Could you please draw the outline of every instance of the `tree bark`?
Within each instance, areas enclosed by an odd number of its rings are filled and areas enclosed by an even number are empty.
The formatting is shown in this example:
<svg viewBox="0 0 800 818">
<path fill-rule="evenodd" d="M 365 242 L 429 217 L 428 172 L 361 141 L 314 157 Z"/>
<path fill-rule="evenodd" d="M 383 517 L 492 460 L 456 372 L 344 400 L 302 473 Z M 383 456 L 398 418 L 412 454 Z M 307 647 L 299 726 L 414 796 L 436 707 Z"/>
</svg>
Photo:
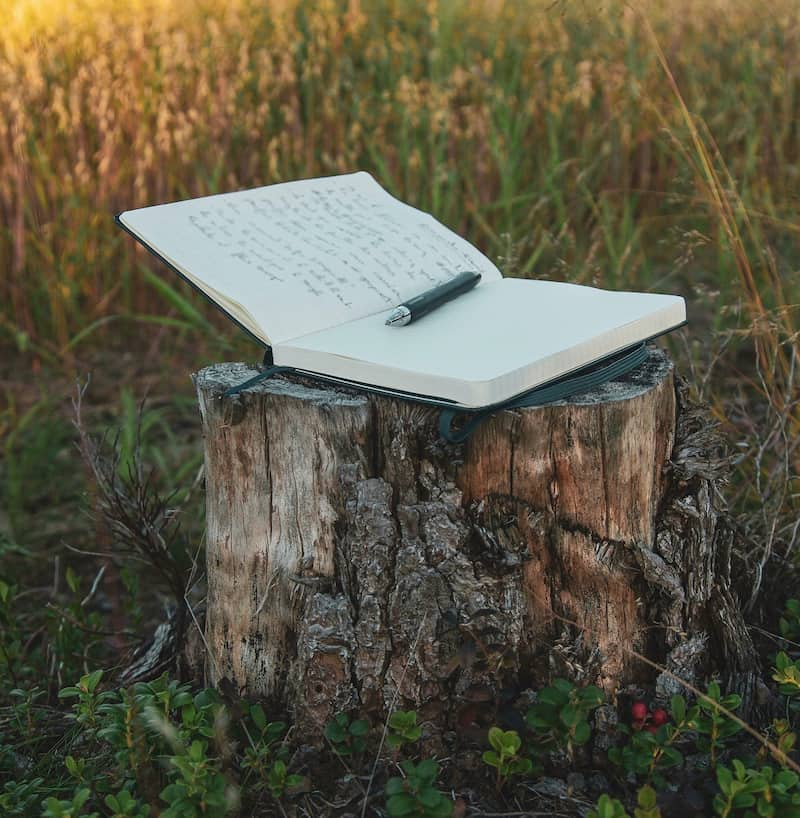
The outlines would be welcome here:
<svg viewBox="0 0 800 818">
<path fill-rule="evenodd" d="M 688 404 L 666 355 L 654 347 L 644 365 L 599 389 L 548 406 L 497 412 L 465 444 L 447 444 L 438 437 L 436 409 L 294 377 L 275 377 L 229 399 L 221 393 L 257 371 L 241 363 L 212 366 L 195 375 L 205 438 L 207 509 L 207 672 L 212 683 L 232 682 L 240 693 L 267 699 L 289 710 L 299 727 L 317 731 L 340 710 L 355 709 L 381 720 L 393 709 L 415 709 L 439 732 L 463 728 L 528 688 L 545 684 L 555 675 L 601 685 L 611 693 L 625 685 L 655 681 L 664 697 L 679 689 L 670 671 L 694 682 L 717 671 L 750 702 L 757 674 L 755 652 L 730 587 L 730 534 L 714 501 L 725 466 L 706 414 Z M 659 676 L 637 655 L 644 655 L 669 669 Z"/>
</svg>

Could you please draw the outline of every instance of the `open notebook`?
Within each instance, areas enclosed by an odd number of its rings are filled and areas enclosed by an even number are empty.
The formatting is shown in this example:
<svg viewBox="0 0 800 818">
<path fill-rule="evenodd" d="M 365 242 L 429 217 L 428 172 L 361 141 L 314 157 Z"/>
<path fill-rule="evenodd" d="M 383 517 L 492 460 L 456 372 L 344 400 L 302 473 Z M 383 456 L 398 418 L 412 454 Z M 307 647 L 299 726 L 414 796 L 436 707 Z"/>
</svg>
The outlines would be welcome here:
<svg viewBox="0 0 800 818">
<path fill-rule="evenodd" d="M 366 172 L 352 174 L 291 182 L 122 212 L 116 219 L 124 228 L 199 289 L 272 352 L 274 364 L 384 390 L 411 393 L 448 404 L 474 408 L 497 404 L 685 323 L 684 299 L 673 295 L 610 291 L 566 283 L 505 278 L 485 255 L 429 215 L 392 197 Z M 405 327 L 384 326 L 392 308 L 464 271 L 481 272 L 481 282 L 473 289 Z"/>
</svg>

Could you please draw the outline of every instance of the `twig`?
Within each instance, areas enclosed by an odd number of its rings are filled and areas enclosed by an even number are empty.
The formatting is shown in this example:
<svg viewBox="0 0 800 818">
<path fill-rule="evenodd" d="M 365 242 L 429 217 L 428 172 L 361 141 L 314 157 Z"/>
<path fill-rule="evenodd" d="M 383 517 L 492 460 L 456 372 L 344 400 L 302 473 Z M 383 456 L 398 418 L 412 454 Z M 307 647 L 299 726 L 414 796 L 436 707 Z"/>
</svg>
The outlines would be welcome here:
<svg viewBox="0 0 800 818">
<path fill-rule="evenodd" d="M 80 604 L 82 608 L 85 608 L 91 601 L 94 596 L 105 573 L 107 565 L 105 562 L 100 568 L 97 573 L 87 594 L 81 602 Z"/>
<path fill-rule="evenodd" d="M 778 635 L 758 626 L 750 625 L 748 629 L 756 632 L 768 638 L 775 643 L 779 645 L 783 643 L 791 646 L 795 648 L 800 648 L 800 643 L 782 636 Z"/>
<path fill-rule="evenodd" d="M 399 681 L 396 686 L 392 700 L 388 709 L 388 715 L 384 723 L 381 737 L 366 789 L 365 796 L 369 793 L 371 788 L 380 758 L 380 754 L 388 731 L 388 723 L 399 695 L 406 673 L 411 663 L 414 659 L 416 655 L 416 648 L 424 625 L 427 617 L 427 611 L 423 611 L 422 618 L 416 635 L 409 654 L 409 659 L 405 664 Z M 366 796 L 365 798 L 361 814 L 362 818 L 366 816 L 367 802 Z"/>
<path fill-rule="evenodd" d="M 62 540 L 61 545 L 66 549 L 82 556 L 88 556 L 102 558 L 107 560 L 112 559 L 115 555 L 109 552 L 98 552 L 77 548 Z M 137 554 L 126 555 L 126 559 L 131 559 L 146 564 L 150 564 L 148 560 L 145 559 Z"/>
<path fill-rule="evenodd" d="M 200 635 L 210 661 L 211 661 L 215 675 L 219 678 L 219 667 L 217 663 L 216 658 L 210 648 L 203 631 L 195 614 L 192 606 L 186 594 L 183 595 L 183 600 Z"/>
<path fill-rule="evenodd" d="M 60 568 L 60 555 L 56 554 L 54 557 L 54 573 L 52 591 L 52 596 L 57 597 L 59 592 Z"/>
<path fill-rule="evenodd" d="M 184 498 L 176 507 L 176 512 L 179 512 L 186 507 L 197 488 L 203 481 L 204 477 L 205 464 L 201 463 L 191 485 L 190 485 Z"/>
</svg>

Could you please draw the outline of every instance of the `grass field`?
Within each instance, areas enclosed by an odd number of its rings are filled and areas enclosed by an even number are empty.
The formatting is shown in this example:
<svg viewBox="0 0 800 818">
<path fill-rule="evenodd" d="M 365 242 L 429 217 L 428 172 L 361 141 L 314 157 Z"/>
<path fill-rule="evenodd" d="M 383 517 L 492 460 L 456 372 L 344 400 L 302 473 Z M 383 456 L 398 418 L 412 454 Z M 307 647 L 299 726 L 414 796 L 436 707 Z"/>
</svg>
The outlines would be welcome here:
<svg viewBox="0 0 800 818">
<path fill-rule="evenodd" d="M 599 12 L 582 3 L 351 2 L 271 3 L 167 0 L 35 2 L 17 4 L 0 38 L 0 170 L 2 319 L 7 338 L 59 357 L 111 329 L 98 322 L 111 316 L 153 319 L 171 303 L 143 259 L 109 221 L 117 210 L 248 186 L 360 168 L 372 171 L 392 192 L 427 210 L 477 243 L 514 275 L 549 275 L 619 286 L 687 289 L 700 283 L 720 292 L 723 305 L 742 305 L 748 318 L 798 299 L 791 277 L 797 269 L 798 79 L 792 56 L 800 38 L 794 1 L 772 3 L 768 20 L 743 0 L 632 5 L 612 2 Z M 184 306 L 180 314 L 202 328 L 203 320 Z M 716 309 L 716 326 L 727 323 Z"/>
<path fill-rule="evenodd" d="M 486 252 L 507 275 L 563 279 L 606 286 L 683 293 L 689 308 L 689 329 L 669 343 L 680 368 L 723 424 L 736 455 L 727 498 L 753 546 L 739 557 L 754 577 L 752 616 L 769 623 L 797 586 L 795 558 L 800 510 L 800 409 L 797 370 L 800 363 L 800 11 L 795 0 L 775 0 L 766 11 L 751 0 L 690 0 L 592 3 L 559 1 L 256 0 L 6 0 L 0 40 L 0 621 L 5 578 L 26 598 L 25 585 L 81 586 L 79 560 L 68 546 L 102 551 L 102 535 L 82 511 L 91 482 L 75 452 L 69 402 L 76 378 L 94 377 L 83 410 L 91 428 L 120 427 L 123 465 L 132 459 L 139 427 L 159 484 L 187 502 L 187 541 L 201 538 L 200 496 L 190 490 L 201 459 L 189 372 L 210 361 L 259 355 L 237 332 L 113 225 L 113 213 L 144 205 L 304 177 L 364 169 L 400 198 L 431 212 Z M 96 655 L 80 638 L 80 627 L 98 629 L 78 606 L 42 616 L 25 601 L 20 646 L 36 632 L 52 635 L 48 649 L 27 648 L 27 679 L 46 677 L 49 699 Z M 135 571 L 114 580 L 137 600 Z M 135 601 L 116 620 L 130 624 L 142 613 Z M 150 396 L 140 422 L 137 405 Z"/>
</svg>

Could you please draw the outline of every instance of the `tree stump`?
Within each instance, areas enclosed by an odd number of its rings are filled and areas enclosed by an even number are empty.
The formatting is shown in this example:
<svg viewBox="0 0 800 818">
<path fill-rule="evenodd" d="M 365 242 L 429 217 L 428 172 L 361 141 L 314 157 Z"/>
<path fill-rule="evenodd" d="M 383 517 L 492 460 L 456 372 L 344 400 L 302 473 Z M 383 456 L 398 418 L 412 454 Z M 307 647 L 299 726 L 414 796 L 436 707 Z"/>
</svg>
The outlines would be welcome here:
<svg viewBox="0 0 800 818">
<path fill-rule="evenodd" d="M 652 347 L 648 360 L 633 372 L 594 391 L 542 407 L 497 412 L 465 444 L 447 444 L 437 435 L 437 409 L 296 377 L 275 377 L 228 399 L 221 393 L 258 372 L 245 364 L 212 365 L 195 375 L 205 438 L 207 513 L 207 672 L 214 685 L 227 679 L 244 695 L 263 698 L 289 711 L 300 728 L 319 731 L 338 711 L 356 709 L 378 721 L 395 709 L 414 709 L 439 732 L 461 728 L 485 712 L 489 725 L 497 708 L 528 687 L 540 687 L 556 675 L 603 686 L 609 692 L 659 676 L 638 657 L 642 654 L 692 682 L 716 672 L 749 703 L 757 675 L 756 655 L 730 587 L 730 531 L 716 506 L 716 486 L 725 467 L 707 415 L 687 403 L 666 354 Z M 663 696 L 681 689 L 669 671 L 655 680 Z"/>
</svg>

